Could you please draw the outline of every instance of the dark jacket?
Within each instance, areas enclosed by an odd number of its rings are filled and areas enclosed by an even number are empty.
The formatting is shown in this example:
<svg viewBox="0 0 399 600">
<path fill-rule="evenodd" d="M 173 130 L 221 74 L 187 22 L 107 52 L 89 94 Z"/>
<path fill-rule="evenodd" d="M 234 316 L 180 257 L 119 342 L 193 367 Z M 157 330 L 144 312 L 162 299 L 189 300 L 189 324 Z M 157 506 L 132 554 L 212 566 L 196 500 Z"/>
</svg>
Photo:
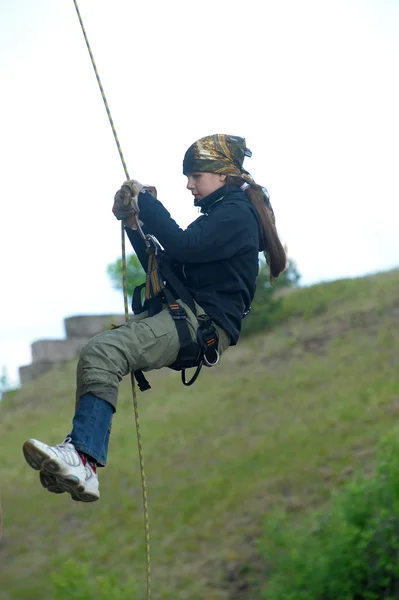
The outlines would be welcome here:
<svg viewBox="0 0 399 600">
<path fill-rule="evenodd" d="M 201 202 L 202 211 L 207 211 L 182 231 L 163 205 L 147 192 L 140 193 L 139 198 L 140 219 L 144 224 L 144 232 L 153 234 L 159 241 L 173 262 L 174 270 L 199 304 L 212 319 L 231 336 L 231 346 L 237 343 L 244 313 L 248 310 L 254 295 L 256 278 L 258 273 L 259 229 L 257 214 L 245 194 L 238 189 L 229 190 L 223 187 L 214 192 Z M 139 234 L 128 227 L 126 232 L 143 267 L 146 271 L 147 257 L 144 243 Z"/>
</svg>

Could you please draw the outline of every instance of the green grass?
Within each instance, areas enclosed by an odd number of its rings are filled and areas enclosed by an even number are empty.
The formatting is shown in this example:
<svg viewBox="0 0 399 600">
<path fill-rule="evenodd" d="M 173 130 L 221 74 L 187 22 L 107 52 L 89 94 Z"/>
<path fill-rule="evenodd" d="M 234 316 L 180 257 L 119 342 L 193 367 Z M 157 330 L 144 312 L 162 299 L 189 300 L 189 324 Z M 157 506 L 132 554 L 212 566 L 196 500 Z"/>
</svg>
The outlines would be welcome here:
<svg viewBox="0 0 399 600">
<path fill-rule="evenodd" d="M 149 496 L 153 599 L 220 600 L 230 598 L 256 598 L 256 590 L 237 589 L 248 579 L 261 576 L 264 570 L 258 551 L 258 538 L 262 535 L 264 516 L 278 505 L 299 516 L 329 500 L 332 490 L 348 480 L 355 469 L 372 472 L 378 439 L 391 428 L 399 413 L 398 351 L 399 347 L 399 270 L 360 279 L 344 280 L 301 289 L 283 296 L 279 326 L 272 332 L 253 336 L 227 352 L 217 368 L 204 370 L 194 388 L 183 388 L 178 374 L 168 370 L 151 373 L 152 391 L 139 393 L 140 415 Z M 131 585 L 131 600 L 145 598 L 145 560 L 140 481 L 134 420 L 129 379 L 123 382 L 112 434 L 108 467 L 100 472 L 101 501 L 88 505 L 72 502 L 69 497 L 50 494 L 41 488 L 37 475 L 23 461 L 21 446 L 25 439 L 32 436 L 56 444 L 69 432 L 74 401 L 74 362 L 49 372 L 0 404 L 0 471 L 4 516 L 4 535 L 0 545 L 0 599 L 54 600 L 52 574 L 61 578 L 69 558 L 87 567 L 93 580 L 108 573 L 122 585 Z"/>
</svg>

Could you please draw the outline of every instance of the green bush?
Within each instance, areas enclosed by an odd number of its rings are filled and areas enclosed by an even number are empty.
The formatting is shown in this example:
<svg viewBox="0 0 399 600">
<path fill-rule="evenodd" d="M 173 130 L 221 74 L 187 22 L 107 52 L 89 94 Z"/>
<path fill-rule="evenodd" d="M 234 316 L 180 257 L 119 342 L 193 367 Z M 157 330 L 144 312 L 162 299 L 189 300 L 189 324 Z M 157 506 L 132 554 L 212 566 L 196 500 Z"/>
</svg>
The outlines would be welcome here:
<svg viewBox="0 0 399 600">
<path fill-rule="evenodd" d="M 262 597 L 268 600 L 393 600 L 399 597 L 399 430 L 395 431 L 381 442 L 378 467 L 375 476 L 369 479 L 358 477 L 334 496 L 328 513 L 317 513 L 300 526 L 295 526 L 287 515 L 280 513 L 267 520 L 265 536 L 260 547 L 268 565 L 268 583 Z"/>
<path fill-rule="evenodd" d="M 99 573 L 87 564 L 78 562 L 73 559 L 69 559 L 64 565 L 60 571 L 52 574 L 53 596 L 54 600 L 134 600 L 135 596 L 135 588 L 134 583 L 130 582 L 122 586 L 118 580 L 117 576 L 111 573 Z"/>
</svg>

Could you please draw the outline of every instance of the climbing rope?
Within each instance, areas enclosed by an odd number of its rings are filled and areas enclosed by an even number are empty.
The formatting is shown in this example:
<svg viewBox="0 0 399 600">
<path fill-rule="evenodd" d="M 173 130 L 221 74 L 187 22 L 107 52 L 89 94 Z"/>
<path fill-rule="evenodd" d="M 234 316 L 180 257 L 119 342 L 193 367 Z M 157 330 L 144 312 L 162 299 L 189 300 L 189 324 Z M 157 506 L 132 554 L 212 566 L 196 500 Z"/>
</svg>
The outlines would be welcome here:
<svg viewBox="0 0 399 600">
<path fill-rule="evenodd" d="M 147 598 L 147 600 L 151 600 L 151 582 L 150 577 L 151 571 L 150 554 L 149 521 L 147 491 L 146 481 L 144 467 L 144 462 L 142 442 L 138 409 L 137 396 L 133 372 L 131 375 L 133 402 L 136 426 L 138 448 L 142 488 L 144 519 L 146 558 Z M 108 117 L 125 174 L 127 180 L 130 179 L 126 164 L 112 118 L 108 104 L 93 56 L 86 33 L 76 0 L 73 0 L 82 31 L 87 47 Z M 129 317 L 128 309 L 127 288 L 126 252 L 125 245 L 125 234 L 123 222 L 121 224 L 121 243 L 124 305 L 125 315 L 126 322 Z M 137 219 L 136 220 L 138 231 L 145 241 L 147 241 Z"/>
</svg>

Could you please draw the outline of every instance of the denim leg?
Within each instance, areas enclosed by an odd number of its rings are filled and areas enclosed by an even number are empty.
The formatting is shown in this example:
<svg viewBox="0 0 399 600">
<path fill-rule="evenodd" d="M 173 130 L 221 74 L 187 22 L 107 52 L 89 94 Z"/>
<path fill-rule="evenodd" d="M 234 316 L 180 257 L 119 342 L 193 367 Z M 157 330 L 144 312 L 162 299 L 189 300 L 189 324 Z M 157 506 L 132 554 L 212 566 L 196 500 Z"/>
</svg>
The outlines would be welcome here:
<svg viewBox="0 0 399 600">
<path fill-rule="evenodd" d="M 69 436 L 73 444 L 77 450 L 86 454 L 94 459 L 99 466 L 105 466 L 107 458 L 112 417 L 114 412 L 113 406 L 107 402 L 87 392 L 80 398 L 79 405 L 73 419 L 73 429 Z"/>
</svg>

